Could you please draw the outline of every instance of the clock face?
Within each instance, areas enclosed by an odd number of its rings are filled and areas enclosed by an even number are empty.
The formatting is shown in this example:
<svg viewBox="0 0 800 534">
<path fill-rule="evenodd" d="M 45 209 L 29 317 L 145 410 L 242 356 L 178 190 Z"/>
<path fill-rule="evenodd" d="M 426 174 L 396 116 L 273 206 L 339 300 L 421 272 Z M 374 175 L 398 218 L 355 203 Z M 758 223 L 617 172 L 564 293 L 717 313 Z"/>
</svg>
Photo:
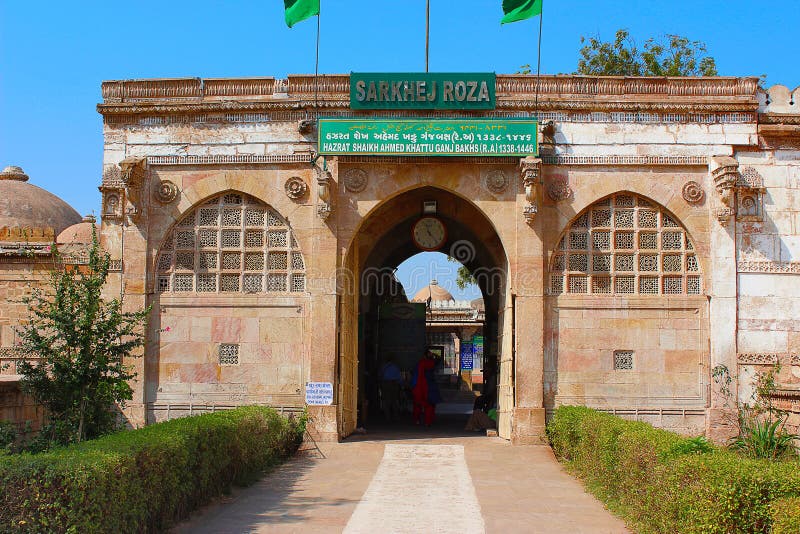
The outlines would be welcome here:
<svg viewBox="0 0 800 534">
<path fill-rule="evenodd" d="M 423 250 L 429 251 L 436 250 L 442 247 L 446 240 L 446 229 L 442 221 L 435 217 L 427 216 L 419 219 L 412 227 L 412 238 L 417 247 Z"/>
</svg>

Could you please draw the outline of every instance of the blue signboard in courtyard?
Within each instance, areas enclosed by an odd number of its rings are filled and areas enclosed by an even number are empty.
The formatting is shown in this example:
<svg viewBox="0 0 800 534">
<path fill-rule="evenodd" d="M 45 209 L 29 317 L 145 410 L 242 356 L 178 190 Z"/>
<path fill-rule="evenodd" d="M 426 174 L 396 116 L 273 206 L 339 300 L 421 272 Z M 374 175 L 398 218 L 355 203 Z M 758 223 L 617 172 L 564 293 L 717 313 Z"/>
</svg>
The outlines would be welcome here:
<svg viewBox="0 0 800 534">
<path fill-rule="evenodd" d="M 472 342 L 461 342 L 461 370 L 473 370 L 473 362 L 474 348 Z"/>
</svg>

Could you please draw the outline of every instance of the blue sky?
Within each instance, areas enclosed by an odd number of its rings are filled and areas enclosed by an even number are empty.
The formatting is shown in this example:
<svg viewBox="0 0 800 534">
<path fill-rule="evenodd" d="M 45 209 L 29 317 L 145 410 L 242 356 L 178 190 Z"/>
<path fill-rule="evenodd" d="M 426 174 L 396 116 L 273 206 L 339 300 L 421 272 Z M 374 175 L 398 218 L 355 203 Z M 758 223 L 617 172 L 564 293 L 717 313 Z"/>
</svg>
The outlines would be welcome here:
<svg viewBox="0 0 800 534">
<path fill-rule="evenodd" d="M 21 165 L 34 183 L 57 194 L 83 214 L 99 211 L 99 185 L 102 166 L 102 122 L 94 107 L 100 100 L 100 82 L 107 79 L 198 76 L 203 77 L 268 76 L 313 72 L 316 23 L 312 18 L 288 30 L 283 20 L 282 0 L 212 2 L 206 0 L 45 2 L 30 0 L 0 0 L 0 166 Z M 800 18 L 800 6 L 797 2 L 707 1 L 544 0 L 542 73 L 572 73 L 577 65 L 580 36 L 597 36 L 610 41 L 618 28 L 627 28 L 641 45 L 648 37 L 674 33 L 705 42 L 722 75 L 768 75 L 767 84 L 800 85 L 797 46 L 789 28 Z M 346 73 L 352 71 L 424 71 L 425 0 L 322 0 L 320 73 Z M 430 70 L 516 72 L 522 64 L 535 65 L 538 19 L 500 26 L 501 0 L 431 0 Z"/>
</svg>

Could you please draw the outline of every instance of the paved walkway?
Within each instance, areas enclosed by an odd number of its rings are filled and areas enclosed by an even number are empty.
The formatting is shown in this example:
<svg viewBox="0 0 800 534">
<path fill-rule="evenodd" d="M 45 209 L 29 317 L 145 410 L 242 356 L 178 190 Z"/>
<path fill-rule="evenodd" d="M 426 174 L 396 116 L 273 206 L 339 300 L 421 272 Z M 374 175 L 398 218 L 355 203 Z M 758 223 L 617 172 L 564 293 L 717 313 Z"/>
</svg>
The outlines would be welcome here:
<svg viewBox="0 0 800 534">
<path fill-rule="evenodd" d="M 175 534 L 194 533 L 406 533 L 627 533 L 624 523 L 604 509 L 602 504 L 585 492 L 580 482 L 565 473 L 547 446 L 513 446 L 504 440 L 472 434 L 453 436 L 412 428 L 400 433 L 356 436 L 343 443 L 325 443 L 317 450 L 305 445 L 295 457 L 251 487 L 238 491 L 220 503 L 210 506 L 173 530 Z"/>
</svg>

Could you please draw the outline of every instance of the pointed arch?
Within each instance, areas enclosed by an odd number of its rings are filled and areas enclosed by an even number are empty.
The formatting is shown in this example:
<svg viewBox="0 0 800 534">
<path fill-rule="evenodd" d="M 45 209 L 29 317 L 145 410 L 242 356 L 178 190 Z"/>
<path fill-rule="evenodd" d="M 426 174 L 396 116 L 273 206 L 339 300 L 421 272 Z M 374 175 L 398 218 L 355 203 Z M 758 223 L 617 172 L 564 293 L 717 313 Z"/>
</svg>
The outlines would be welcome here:
<svg viewBox="0 0 800 534">
<path fill-rule="evenodd" d="M 703 292 L 702 274 L 691 237 L 679 220 L 662 206 L 642 196 L 628 192 L 620 192 L 597 201 L 579 213 L 567 227 L 561 236 L 549 263 L 549 290 L 551 294 L 638 295 L 699 295 Z"/>
<path fill-rule="evenodd" d="M 227 191 L 207 199 L 186 212 L 167 234 L 159 249 L 156 263 L 155 288 L 158 293 L 196 294 L 237 293 L 300 293 L 306 290 L 305 260 L 288 222 L 276 210 L 252 196 L 237 191 Z"/>
</svg>

